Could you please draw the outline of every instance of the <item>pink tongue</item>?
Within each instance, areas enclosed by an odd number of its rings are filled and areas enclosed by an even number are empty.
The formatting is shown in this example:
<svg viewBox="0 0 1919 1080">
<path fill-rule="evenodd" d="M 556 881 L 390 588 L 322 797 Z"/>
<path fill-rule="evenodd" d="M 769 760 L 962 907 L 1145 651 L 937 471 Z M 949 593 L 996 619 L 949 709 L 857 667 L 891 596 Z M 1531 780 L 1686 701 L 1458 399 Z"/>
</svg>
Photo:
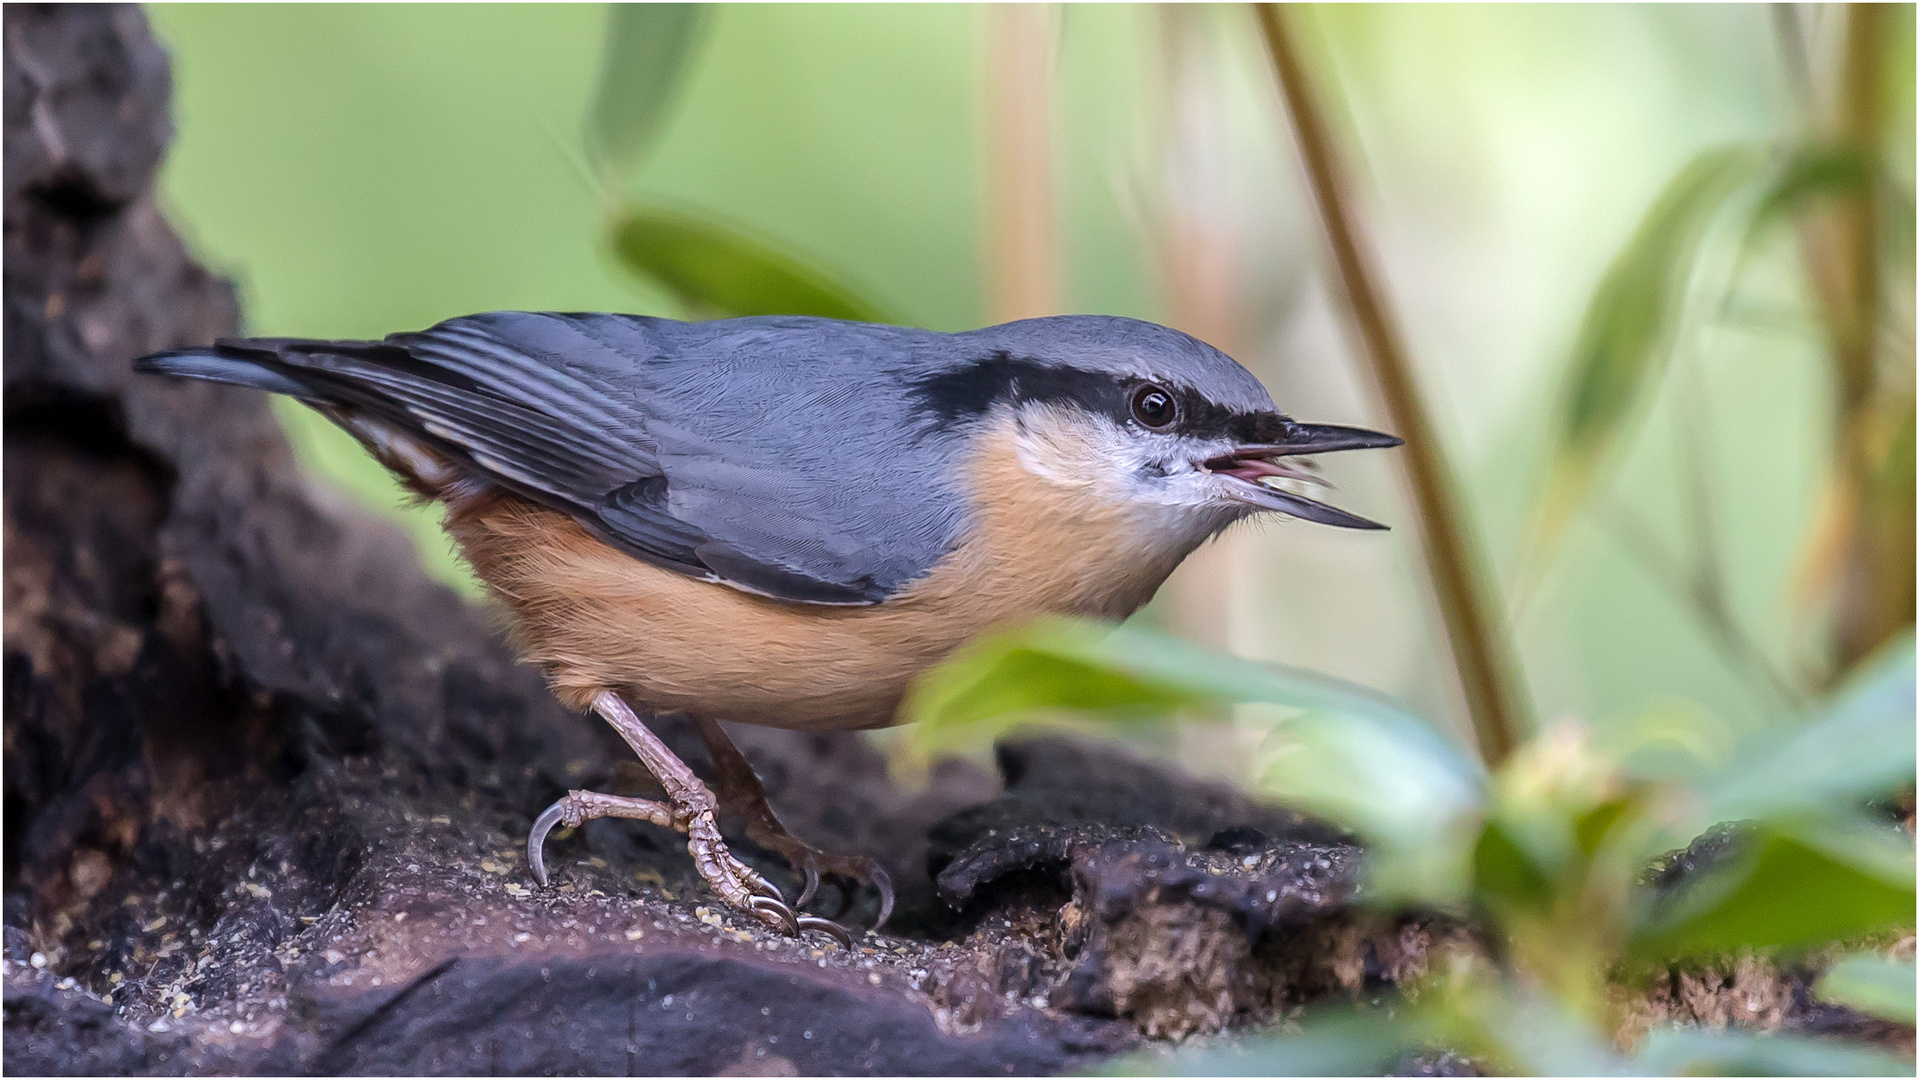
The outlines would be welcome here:
<svg viewBox="0 0 1919 1080">
<path fill-rule="evenodd" d="M 1233 470 L 1233 474 L 1252 481 L 1267 476 L 1290 476 L 1292 471 L 1283 468 L 1275 462 L 1263 459 L 1242 459 Z"/>
<path fill-rule="evenodd" d="M 1320 477 L 1290 462 L 1277 462 L 1272 460 L 1256 458 L 1237 459 L 1232 468 L 1219 471 L 1254 483 L 1266 477 L 1279 477 L 1292 479 L 1322 486 L 1329 486 Z"/>
</svg>

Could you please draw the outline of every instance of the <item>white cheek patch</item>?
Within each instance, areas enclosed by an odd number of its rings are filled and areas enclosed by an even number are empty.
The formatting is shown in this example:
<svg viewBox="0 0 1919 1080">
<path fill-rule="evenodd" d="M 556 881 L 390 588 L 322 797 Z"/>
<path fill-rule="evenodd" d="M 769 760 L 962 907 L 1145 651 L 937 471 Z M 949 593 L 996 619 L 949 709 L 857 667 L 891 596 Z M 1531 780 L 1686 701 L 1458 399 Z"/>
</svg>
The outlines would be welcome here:
<svg viewBox="0 0 1919 1080">
<path fill-rule="evenodd" d="M 1011 425 L 1020 463 L 1029 472 L 1052 483 L 1089 490 L 1114 503 L 1156 507 L 1215 507 L 1220 501 L 1219 478 L 1197 465 L 1197 461 L 1225 450 L 1170 436 L 1143 435 L 1099 416 L 1043 405 L 1027 405 L 1010 414 L 1005 421 Z"/>
<path fill-rule="evenodd" d="M 1096 415 L 1031 403 L 996 419 L 1011 434 L 1020 466 L 1030 474 L 1096 502 L 1125 509 L 1141 551 L 1177 558 L 1244 513 L 1222 497 L 1220 478 L 1196 463 L 1221 451 L 1170 437 L 1143 436 Z"/>
<path fill-rule="evenodd" d="M 1011 413 L 1007 421 L 1011 424 L 1020 463 L 1029 472 L 1053 483 L 1075 487 L 1087 487 L 1110 493 L 1116 501 L 1124 497 L 1124 479 L 1116 475 L 1131 456 L 1123 433 L 1109 421 L 1045 405 L 1026 405 Z"/>
</svg>

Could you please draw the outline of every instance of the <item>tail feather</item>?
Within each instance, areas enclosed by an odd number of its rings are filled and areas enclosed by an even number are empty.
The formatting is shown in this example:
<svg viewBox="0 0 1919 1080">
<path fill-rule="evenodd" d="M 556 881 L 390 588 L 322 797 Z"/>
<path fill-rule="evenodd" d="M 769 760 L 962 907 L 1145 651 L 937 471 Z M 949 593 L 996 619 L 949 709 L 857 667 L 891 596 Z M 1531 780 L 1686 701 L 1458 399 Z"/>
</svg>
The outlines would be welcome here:
<svg viewBox="0 0 1919 1080">
<path fill-rule="evenodd" d="M 324 366 L 329 354 L 347 357 L 358 351 L 383 348 L 378 343 L 338 342 L 262 338 L 218 340 L 213 346 L 160 353 L 137 359 L 132 366 L 137 372 L 199 379 L 260 389 L 300 399 L 353 436 L 422 499 L 443 499 L 456 509 L 483 493 L 487 485 L 464 482 L 466 474 L 402 423 L 392 423 L 394 407 L 357 391 L 365 389 Z"/>
<path fill-rule="evenodd" d="M 221 343 L 209 348 L 181 350 L 154 354 L 134 361 L 134 370 L 144 373 L 187 377 L 256 388 L 293 397 L 308 402 L 318 402 L 321 395 L 265 360 L 273 355 L 268 351 L 240 350 Z"/>
</svg>

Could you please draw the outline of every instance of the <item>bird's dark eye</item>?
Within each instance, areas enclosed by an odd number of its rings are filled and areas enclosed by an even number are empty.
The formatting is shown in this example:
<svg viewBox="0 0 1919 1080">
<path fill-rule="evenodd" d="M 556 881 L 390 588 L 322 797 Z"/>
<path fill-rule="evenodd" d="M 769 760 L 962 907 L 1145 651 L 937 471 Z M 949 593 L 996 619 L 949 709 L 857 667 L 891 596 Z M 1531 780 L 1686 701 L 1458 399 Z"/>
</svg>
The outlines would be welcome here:
<svg viewBox="0 0 1919 1080">
<path fill-rule="evenodd" d="M 1177 416 L 1177 408 L 1173 397 L 1165 389 L 1149 384 L 1139 388 L 1133 395 L 1131 404 L 1133 416 L 1141 423 L 1150 428 L 1163 428 L 1173 423 Z"/>
</svg>

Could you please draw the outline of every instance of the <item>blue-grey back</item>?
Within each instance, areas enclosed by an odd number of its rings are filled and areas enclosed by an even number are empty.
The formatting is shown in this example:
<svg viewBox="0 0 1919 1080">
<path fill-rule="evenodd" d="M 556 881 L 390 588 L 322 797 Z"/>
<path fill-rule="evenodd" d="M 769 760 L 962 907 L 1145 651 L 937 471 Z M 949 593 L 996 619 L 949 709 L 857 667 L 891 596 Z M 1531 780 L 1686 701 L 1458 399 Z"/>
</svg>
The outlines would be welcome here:
<svg viewBox="0 0 1919 1080">
<path fill-rule="evenodd" d="M 759 317 L 696 323 L 629 315 L 497 312 L 458 318 L 376 343 L 254 339 L 150 359 L 149 369 L 247 383 L 353 411 L 401 428 L 498 483 L 570 514 L 601 536 L 641 558 L 785 599 L 831 603 L 880 601 L 928 572 L 967 535 L 970 511 L 965 473 L 969 438 L 990 396 L 1017 382 L 1044 383 L 1067 374 L 1081 386 L 1118 388 L 1127 377 L 1199 386 L 1207 400 L 1233 410 L 1271 410 L 1271 402 L 1252 375 L 1209 346 L 1166 328 L 1126 319 L 1082 315 L 1031 320 L 960 334 L 802 317 Z"/>
</svg>

